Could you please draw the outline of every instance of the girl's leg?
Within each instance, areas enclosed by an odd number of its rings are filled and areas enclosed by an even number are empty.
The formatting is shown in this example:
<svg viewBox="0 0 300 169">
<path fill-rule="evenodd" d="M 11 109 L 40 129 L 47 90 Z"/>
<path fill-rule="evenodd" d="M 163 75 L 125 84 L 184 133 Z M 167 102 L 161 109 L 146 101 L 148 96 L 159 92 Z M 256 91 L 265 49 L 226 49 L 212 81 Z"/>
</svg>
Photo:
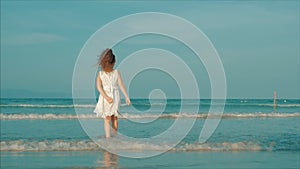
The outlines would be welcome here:
<svg viewBox="0 0 300 169">
<path fill-rule="evenodd" d="M 112 121 L 113 135 L 116 135 L 117 134 L 118 126 L 118 117 L 116 116 L 111 116 Z"/>
<path fill-rule="evenodd" d="M 109 116 L 105 118 L 104 121 L 104 127 L 106 139 L 107 138 L 111 137 L 110 136 L 110 126 L 111 116 L 110 118 Z"/>
</svg>

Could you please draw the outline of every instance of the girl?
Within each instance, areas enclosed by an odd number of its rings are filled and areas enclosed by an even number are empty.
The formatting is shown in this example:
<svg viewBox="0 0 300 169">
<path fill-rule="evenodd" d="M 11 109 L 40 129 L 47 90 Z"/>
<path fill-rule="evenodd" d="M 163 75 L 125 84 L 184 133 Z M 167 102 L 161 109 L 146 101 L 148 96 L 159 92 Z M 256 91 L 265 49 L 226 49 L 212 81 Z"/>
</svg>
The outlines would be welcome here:
<svg viewBox="0 0 300 169">
<path fill-rule="evenodd" d="M 113 53 L 112 49 L 105 49 L 102 53 L 99 59 L 98 64 L 101 68 L 101 72 L 100 70 L 97 77 L 97 88 L 100 93 L 99 97 L 98 102 L 94 111 L 98 117 L 104 118 L 104 127 L 106 139 L 110 137 L 110 122 L 112 122 L 113 135 L 117 134 L 118 124 L 118 111 L 120 103 L 120 99 L 119 92 L 117 86 L 118 85 L 125 97 L 126 103 L 128 105 L 132 104 L 131 103 L 123 83 L 120 72 L 117 70 L 113 69 L 116 61 L 115 56 Z"/>
</svg>

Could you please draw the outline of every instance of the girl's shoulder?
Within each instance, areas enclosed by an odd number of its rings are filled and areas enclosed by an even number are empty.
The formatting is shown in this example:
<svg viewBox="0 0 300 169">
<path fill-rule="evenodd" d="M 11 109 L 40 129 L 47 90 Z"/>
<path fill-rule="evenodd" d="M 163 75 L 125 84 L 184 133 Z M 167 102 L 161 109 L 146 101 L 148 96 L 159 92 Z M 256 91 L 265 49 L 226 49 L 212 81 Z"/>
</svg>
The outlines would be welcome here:
<svg viewBox="0 0 300 169">
<path fill-rule="evenodd" d="M 100 77 L 102 77 L 106 75 L 106 72 L 102 70 L 100 70 L 99 73 Z"/>
<path fill-rule="evenodd" d="M 114 70 L 116 74 L 117 75 L 119 76 L 120 75 L 120 71 L 116 69 Z"/>
</svg>

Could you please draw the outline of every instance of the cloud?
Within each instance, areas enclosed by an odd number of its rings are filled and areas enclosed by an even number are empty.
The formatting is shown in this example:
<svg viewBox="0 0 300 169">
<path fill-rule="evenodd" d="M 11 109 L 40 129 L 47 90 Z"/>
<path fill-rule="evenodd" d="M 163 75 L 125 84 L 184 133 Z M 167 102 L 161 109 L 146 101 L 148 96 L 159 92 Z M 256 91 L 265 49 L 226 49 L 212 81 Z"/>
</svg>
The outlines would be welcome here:
<svg viewBox="0 0 300 169">
<path fill-rule="evenodd" d="M 62 41 L 66 39 L 62 36 L 56 34 L 46 33 L 29 33 L 27 34 L 16 35 L 14 36 L 8 37 L 8 39 L 3 41 L 5 44 L 14 45 L 24 45 L 41 44 L 50 43 L 60 41 Z"/>
</svg>

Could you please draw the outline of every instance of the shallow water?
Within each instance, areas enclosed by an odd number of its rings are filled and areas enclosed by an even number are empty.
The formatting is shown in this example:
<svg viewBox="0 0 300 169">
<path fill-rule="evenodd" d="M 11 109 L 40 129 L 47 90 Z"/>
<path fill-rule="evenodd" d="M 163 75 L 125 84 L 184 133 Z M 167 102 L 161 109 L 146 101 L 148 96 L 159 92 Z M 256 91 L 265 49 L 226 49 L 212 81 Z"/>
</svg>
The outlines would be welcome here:
<svg viewBox="0 0 300 169">
<path fill-rule="evenodd" d="M 299 152 L 288 152 L 284 151 L 278 152 L 249 152 L 245 151 L 241 152 L 169 152 L 155 157 L 142 159 L 133 159 L 121 157 L 105 152 L 83 151 L 80 152 L 77 151 L 73 152 L 1 152 L 1 163 L 3 168 L 15 169 L 16 168 L 33 168 L 31 169 L 40 168 L 62 168 L 60 169 L 75 168 L 144 168 L 148 169 L 153 168 L 195 169 L 204 168 L 277 168 L 300 168 Z"/>
<path fill-rule="evenodd" d="M 96 100 L 81 100 L 75 104 L 71 99 L 1 99 L 0 109 L 1 129 L 1 167 L 8 168 L 78 168 L 82 167 L 89 168 L 107 168 L 111 167 L 128 168 L 299 168 L 300 154 L 300 100 L 279 100 L 275 113 L 271 100 L 254 99 L 250 100 L 241 99 L 227 100 L 222 118 L 213 135 L 203 144 L 199 144 L 199 135 L 207 117 L 209 108 L 213 106 L 221 106 L 222 101 L 200 100 L 151 100 L 152 107 L 149 100 L 143 99 L 132 100 L 133 106 L 129 107 L 122 105 L 120 109 L 121 113 L 119 117 L 119 136 L 109 139 L 103 138 L 103 120 L 96 118 L 92 112 Z M 147 138 L 155 136 L 169 129 L 176 121 L 185 124 L 195 122 L 180 142 L 173 147 L 173 139 L 179 137 L 181 131 L 178 127 L 176 133 L 167 139 L 158 143 L 148 142 Z M 131 154 L 145 154 L 153 152 L 161 152 L 166 149 L 170 151 L 154 157 L 136 160 L 107 153 L 101 146 L 109 146 L 113 151 Z M 128 139 L 124 136 L 129 136 L 138 140 Z M 186 112 L 181 112 L 181 107 L 185 107 Z M 199 112 L 193 112 L 196 106 Z M 213 119 L 219 116 L 208 116 Z M 146 142 L 141 140 L 146 138 Z"/>
</svg>

